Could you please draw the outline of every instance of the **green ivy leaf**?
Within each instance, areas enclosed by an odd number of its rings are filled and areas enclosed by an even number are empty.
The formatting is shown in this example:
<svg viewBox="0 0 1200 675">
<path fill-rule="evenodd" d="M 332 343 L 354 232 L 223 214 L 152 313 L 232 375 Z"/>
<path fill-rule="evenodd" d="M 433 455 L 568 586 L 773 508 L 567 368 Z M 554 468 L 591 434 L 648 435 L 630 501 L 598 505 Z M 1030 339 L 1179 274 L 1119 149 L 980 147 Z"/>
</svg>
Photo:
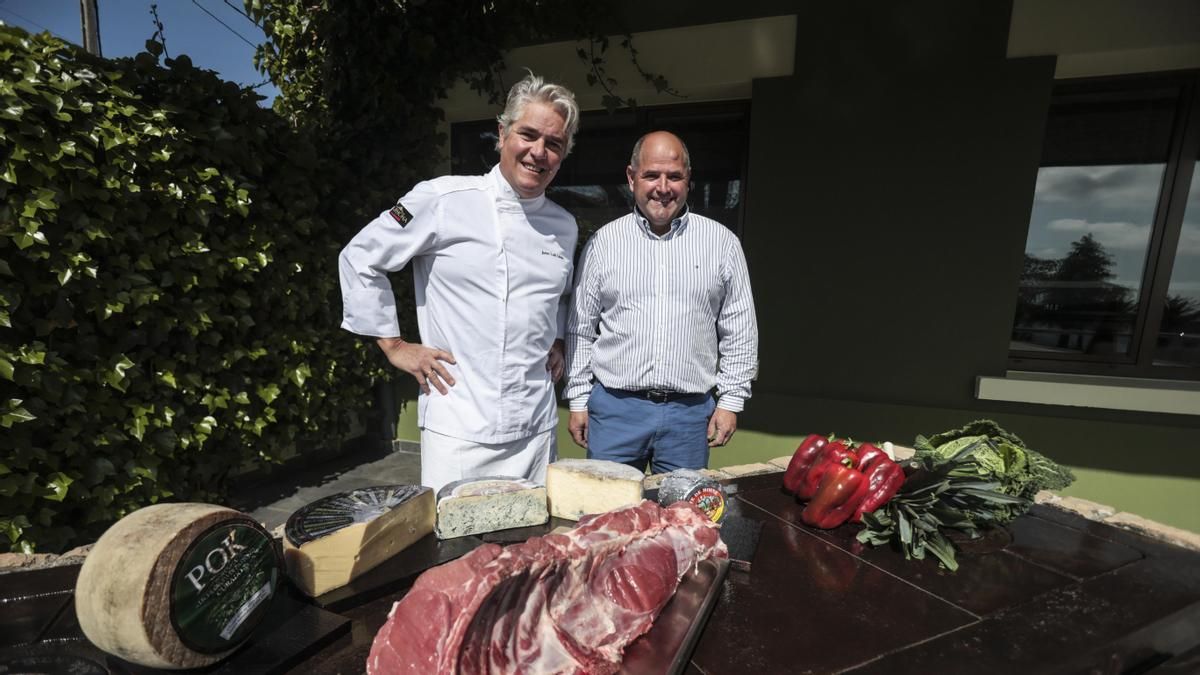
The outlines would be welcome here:
<svg viewBox="0 0 1200 675">
<path fill-rule="evenodd" d="M 18 541 L 22 535 L 25 528 L 30 527 L 31 523 L 23 516 L 17 516 L 6 518 L 0 518 L 0 533 L 7 537 L 10 543 L 14 543 Z"/>
<path fill-rule="evenodd" d="M 74 479 L 61 472 L 55 472 L 49 476 L 49 479 L 45 487 L 50 490 L 50 494 L 44 495 L 46 499 L 61 502 L 66 498 L 69 486 L 74 482 Z"/>
<path fill-rule="evenodd" d="M 276 385 L 273 383 L 256 387 L 256 393 L 261 400 L 268 404 L 272 403 L 280 394 L 280 388 Z"/>
<path fill-rule="evenodd" d="M 308 365 L 305 363 L 291 370 L 288 374 L 289 379 L 298 387 L 303 387 L 308 378 L 311 377 L 311 371 Z"/>
<path fill-rule="evenodd" d="M 122 392 L 126 391 L 126 386 L 124 381 L 126 377 L 126 371 L 133 367 L 134 363 L 128 359 L 125 355 L 121 355 L 119 359 L 102 375 L 103 381 Z"/>
<path fill-rule="evenodd" d="M 205 417 L 194 425 L 196 430 L 206 435 L 211 435 L 212 431 L 217 425 L 216 419 L 210 415 Z"/>
<path fill-rule="evenodd" d="M 145 415 L 136 415 L 125 427 L 134 438 L 140 442 L 143 438 L 147 425 L 147 421 Z"/>
<path fill-rule="evenodd" d="M 8 405 L 9 409 L 0 416 L 0 427 L 6 428 L 10 428 L 15 424 L 30 422 L 36 420 L 37 417 L 21 406 L 22 399 L 9 399 Z"/>
</svg>

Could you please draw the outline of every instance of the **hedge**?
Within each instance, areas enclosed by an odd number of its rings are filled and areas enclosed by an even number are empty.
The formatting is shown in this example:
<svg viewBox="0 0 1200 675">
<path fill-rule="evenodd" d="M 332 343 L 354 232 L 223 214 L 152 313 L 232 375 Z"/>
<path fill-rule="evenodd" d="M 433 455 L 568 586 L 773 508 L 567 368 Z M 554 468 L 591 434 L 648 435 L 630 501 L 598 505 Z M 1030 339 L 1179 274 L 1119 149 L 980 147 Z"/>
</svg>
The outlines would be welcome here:
<svg viewBox="0 0 1200 675">
<path fill-rule="evenodd" d="M 312 143 L 258 103 L 259 96 L 193 66 L 185 56 L 160 63 L 152 53 L 117 61 L 97 59 L 53 37 L 0 26 L 0 140 L 0 551 L 58 551 L 95 538 L 109 523 L 134 509 L 161 500 L 221 500 L 232 471 L 253 462 L 275 462 L 303 446 L 342 438 L 351 431 L 383 363 L 366 344 L 341 331 L 336 259 L 348 224 L 324 222 L 320 205 L 335 191 Z"/>
</svg>

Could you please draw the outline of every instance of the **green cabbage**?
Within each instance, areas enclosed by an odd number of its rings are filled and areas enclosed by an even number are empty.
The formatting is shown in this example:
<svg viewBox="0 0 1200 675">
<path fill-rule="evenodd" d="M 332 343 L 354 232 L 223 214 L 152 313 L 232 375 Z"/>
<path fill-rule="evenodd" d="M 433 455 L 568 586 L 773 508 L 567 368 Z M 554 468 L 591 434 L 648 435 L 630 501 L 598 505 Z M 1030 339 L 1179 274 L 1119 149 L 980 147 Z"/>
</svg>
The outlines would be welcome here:
<svg viewBox="0 0 1200 675">
<path fill-rule="evenodd" d="M 970 455 L 970 460 L 954 470 L 960 475 L 973 474 L 986 481 L 999 483 L 998 492 L 1031 500 L 1039 490 L 1061 490 L 1075 481 L 1071 471 L 1030 448 L 1017 436 L 1005 430 L 994 421 L 985 419 L 972 422 L 964 427 L 943 432 L 928 438 L 918 436 L 914 445 L 919 457 L 927 457 L 938 463 L 948 461 L 968 446 L 978 446 Z"/>
</svg>

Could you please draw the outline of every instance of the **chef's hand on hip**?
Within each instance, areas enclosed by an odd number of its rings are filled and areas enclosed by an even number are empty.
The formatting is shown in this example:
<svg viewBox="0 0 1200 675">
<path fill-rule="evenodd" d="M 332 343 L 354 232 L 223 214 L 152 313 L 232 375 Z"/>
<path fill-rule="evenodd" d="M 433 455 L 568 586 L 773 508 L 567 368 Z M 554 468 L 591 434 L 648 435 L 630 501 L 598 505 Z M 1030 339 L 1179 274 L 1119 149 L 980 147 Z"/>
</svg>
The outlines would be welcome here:
<svg viewBox="0 0 1200 675">
<path fill-rule="evenodd" d="M 560 339 L 556 339 L 553 343 L 548 353 L 547 360 L 547 369 L 550 373 L 552 382 L 556 382 L 560 380 L 564 373 L 565 368 L 564 345 L 564 341 Z"/>
<path fill-rule="evenodd" d="M 418 343 L 409 343 L 400 338 L 378 338 L 377 343 L 392 365 L 414 377 L 423 393 L 429 394 L 431 385 L 444 395 L 448 392 L 447 387 L 455 385 L 455 380 L 441 362 L 456 364 L 454 356 L 446 351 L 427 347 Z"/>
<path fill-rule="evenodd" d="M 732 437 L 737 427 L 737 417 L 736 413 L 717 407 L 710 418 L 707 433 L 709 447 L 715 447 L 724 446 Z"/>
<path fill-rule="evenodd" d="M 588 411 L 571 411 L 568 425 L 569 431 L 574 441 L 581 447 L 588 448 Z"/>
</svg>

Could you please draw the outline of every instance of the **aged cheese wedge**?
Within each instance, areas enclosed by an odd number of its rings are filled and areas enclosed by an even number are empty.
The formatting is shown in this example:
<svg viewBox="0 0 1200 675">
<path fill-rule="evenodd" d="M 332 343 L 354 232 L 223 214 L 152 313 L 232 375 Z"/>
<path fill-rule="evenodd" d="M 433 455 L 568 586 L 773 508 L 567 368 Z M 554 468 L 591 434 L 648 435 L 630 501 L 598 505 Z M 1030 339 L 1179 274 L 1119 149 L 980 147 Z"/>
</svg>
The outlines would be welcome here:
<svg viewBox="0 0 1200 675">
<path fill-rule="evenodd" d="M 643 497 L 643 472 L 624 464 L 602 460 L 563 459 L 549 465 L 547 472 L 547 492 L 550 514 L 558 518 L 577 520 L 584 515 L 605 512 L 613 509 L 638 503 Z"/>
<path fill-rule="evenodd" d="M 452 482 L 438 491 L 436 532 L 439 539 L 445 539 L 506 529 L 544 524 L 549 518 L 545 488 L 525 479 L 509 477 L 481 477 Z"/>
<path fill-rule="evenodd" d="M 434 498 L 431 488 L 411 485 L 364 488 L 325 497 L 300 509 L 289 518 L 285 526 L 284 553 L 288 574 L 301 590 L 314 597 L 345 585 L 433 531 L 435 522 Z"/>
<path fill-rule="evenodd" d="M 75 608 L 81 630 L 95 646 L 124 660 L 149 667 L 167 669 L 198 668 L 218 662 L 244 642 L 263 617 L 279 584 L 280 565 L 270 534 L 247 515 L 222 506 L 194 503 L 149 505 L 122 518 L 101 536 L 82 565 L 75 589 Z"/>
</svg>

